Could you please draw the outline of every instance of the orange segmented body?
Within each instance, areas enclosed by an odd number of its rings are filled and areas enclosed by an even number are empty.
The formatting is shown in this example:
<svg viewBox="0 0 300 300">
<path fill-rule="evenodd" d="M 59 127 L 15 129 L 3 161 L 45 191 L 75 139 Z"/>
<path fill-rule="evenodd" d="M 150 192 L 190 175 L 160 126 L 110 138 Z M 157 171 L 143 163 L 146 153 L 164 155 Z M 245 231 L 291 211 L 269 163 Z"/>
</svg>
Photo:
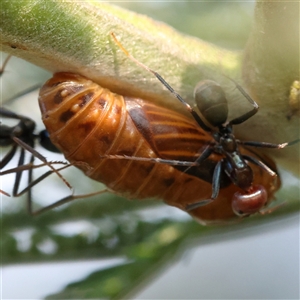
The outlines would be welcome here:
<svg viewBox="0 0 300 300">
<path fill-rule="evenodd" d="M 192 117 L 186 116 L 174 111 L 140 99 L 117 95 L 82 76 L 70 73 L 57 73 L 41 88 L 39 100 L 43 121 L 55 146 L 63 152 L 66 159 L 79 168 L 89 177 L 103 183 L 112 190 L 119 194 L 131 199 L 157 198 L 162 199 L 168 204 L 185 210 L 188 205 L 210 198 L 212 189 L 212 181 L 213 173 L 217 163 L 225 157 L 221 154 L 213 153 L 199 165 L 187 168 L 177 165 L 166 164 L 153 161 L 138 161 L 130 158 L 156 158 L 180 161 L 194 162 L 199 156 L 213 141 L 211 134 L 201 128 Z M 232 195 L 242 189 L 234 185 L 225 174 L 221 178 L 220 191 L 218 196 L 213 202 L 189 211 L 189 213 L 203 223 L 215 222 L 237 217 L 232 208 Z M 268 203 L 272 198 L 274 193 L 280 186 L 280 180 L 257 165 L 249 162 L 253 172 L 253 183 L 263 185 L 268 195 Z M 249 155 L 263 162 L 276 173 L 275 164 L 270 160 L 240 146 L 240 152 L 244 155 Z M 129 159 L 112 159 L 111 156 L 125 156 Z"/>
</svg>

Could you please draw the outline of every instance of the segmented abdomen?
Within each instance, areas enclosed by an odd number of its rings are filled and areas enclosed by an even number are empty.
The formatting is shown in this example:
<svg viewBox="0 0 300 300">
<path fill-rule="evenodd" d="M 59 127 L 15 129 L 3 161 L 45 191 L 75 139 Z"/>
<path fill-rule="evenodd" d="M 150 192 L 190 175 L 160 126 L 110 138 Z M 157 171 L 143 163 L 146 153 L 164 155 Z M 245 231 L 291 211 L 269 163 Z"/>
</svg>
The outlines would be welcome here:
<svg viewBox="0 0 300 300">
<path fill-rule="evenodd" d="M 145 198 L 154 197 L 179 202 L 184 193 L 190 199 L 196 195 L 210 194 L 211 185 L 199 179 L 183 173 L 172 166 L 156 163 L 114 159 L 105 159 L 105 155 L 126 155 L 130 157 L 158 157 L 158 151 L 162 153 L 161 157 L 173 159 L 178 158 L 196 156 L 203 143 L 203 139 L 195 131 L 196 126 L 191 126 L 190 130 L 196 139 L 192 145 L 186 147 L 176 146 L 176 141 L 185 144 L 190 144 L 188 136 L 186 142 L 183 137 L 189 134 L 189 124 L 186 120 L 185 129 L 179 125 L 181 120 L 177 120 L 177 132 L 174 124 L 170 123 L 160 126 L 157 114 L 153 113 L 153 120 L 147 120 L 151 123 L 157 121 L 149 130 L 148 141 L 141 131 L 144 126 L 138 128 L 137 119 L 133 120 L 131 115 L 135 112 L 143 110 L 142 100 L 130 99 L 125 100 L 123 96 L 117 95 L 85 78 L 75 74 L 67 73 L 58 73 L 41 88 L 39 101 L 43 117 L 43 121 L 50 134 L 51 140 L 64 154 L 67 160 L 84 171 L 87 176 L 103 183 L 113 190 L 129 198 Z M 164 132 L 168 124 L 172 131 Z M 170 112 L 171 117 L 173 112 L 165 108 L 165 112 Z M 147 109 L 153 109 L 149 104 Z M 166 136 L 170 137 L 166 143 Z M 165 121 L 168 115 L 164 115 Z M 181 153 L 179 157 L 177 151 Z"/>
</svg>

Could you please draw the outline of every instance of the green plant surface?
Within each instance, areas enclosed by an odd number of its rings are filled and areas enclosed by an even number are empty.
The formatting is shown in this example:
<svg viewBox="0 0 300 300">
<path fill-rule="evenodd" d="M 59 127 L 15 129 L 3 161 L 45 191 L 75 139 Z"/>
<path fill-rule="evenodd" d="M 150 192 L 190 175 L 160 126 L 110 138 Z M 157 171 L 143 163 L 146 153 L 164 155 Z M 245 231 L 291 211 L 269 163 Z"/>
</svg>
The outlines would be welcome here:
<svg viewBox="0 0 300 300">
<path fill-rule="evenodd" d="M 229 70 L 235 68 L 238 63 L 237 53 L 219 49 L 213 45 L 178 33 L 170 27 L 162 23 L 158 23 L 144 16 L 127 11 L 114 6 L 94 1 L 69 2 L 47 1 L 25 1 L 17 2 L 2 1 L 1 22 L 1 41 L 2 50 L 25 59 L 52 72 L 67 71 L 81 74 L 90 78 L 101 84 L 122 94 L 132 94 L 150 98 L 154 101 L 167 101 L 163 98 L 172 98 L 166 91 L 161 95 L 163 88 L 153 77 L 131 61 L 124 55 L 110 37 L 110 32 L 114 32 L 130 52 L 140 60 L 165 76 L 175 88 L 181 90 L 181 85 L 189 85 L 183 88 L 189 94 L 188 98 L 192 98 L 193 87 L 198 80 L 206 76 L 205 71 L 205 65 L 213 68 L 218 65 Z M 206 48 L 205 55 L 201 54 L 201 47 Z M 43 32 L 43 42 L 39 41 Z M 139 79 L 145 77 L 143 81 Z"/>
</svg>

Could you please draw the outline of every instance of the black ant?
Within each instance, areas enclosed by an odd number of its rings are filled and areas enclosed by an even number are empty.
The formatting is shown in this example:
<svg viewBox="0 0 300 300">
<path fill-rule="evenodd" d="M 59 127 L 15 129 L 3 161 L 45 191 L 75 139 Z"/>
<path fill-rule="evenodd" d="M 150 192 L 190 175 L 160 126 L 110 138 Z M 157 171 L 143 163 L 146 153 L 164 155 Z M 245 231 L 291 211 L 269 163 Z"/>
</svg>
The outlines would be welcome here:
<svg viewBox="0 0 300 300">
<path fill-rule="evenodd" d="M 69 188 L 72 188 L 67 181 L 62 177 L 58 171 L 66 167 L 65 166 L 57 170 L 51 165 L 56 164 L 67 164 L 62 162 L 48 162 L 47 159 L 34 149 L 36 145 L 36 141 L 39 140 L 39 143 L 42 147 L 51 152 L 60 153 L 60 152 L 51 142 L 47 131 L 43 130 L 38 134 L 34 133 L 36 125 L 32 119 L 18 114 L 3 107 L 0 107 L 0 117 L 5 118 L 14 119 L 19 121 L 16 125 L 10 126 L 0 123 L 0 147 L 11 147 L 10 149 L 0 161 L 0 171 L 17 155 L 17 150 L 20 149 L 20 154 L 18 160 L 17 167 L 9 170 L 1 171 L 0 176 L 11 173 L 15 173 L 15 178 L 12 192 L 12 196 L 16 197 L 20 196 L 26 192 L 28 192 L 27 200 L 28 210 L 30 214 L 32 214 L 31 195 L 31 187 L 33 186 L 54 172 L 64 181 Z M 49 171 L 33 181 L 33 169 L 46 165 L 50 167 L 51 171 Z M 22 173 L 27 170 L 28 172 L 28 185 L 24 190 L 19 191 Z M 3 73 L 6 66 L 11 56 L 7 56 L 0 70 L 0 77 Z M 25 154 L 28 150 L 31 154 L 28 164 L 25 164 Z M 35 157 L 41 160 L 43 164 L 37 165 L 33 165 L 34 159 Z M 7 192 L 0 190 L 1 193 L 7 196 L 11 196 Z"/>
<path fill-rule="evenodd" d="M 244 146 L 262 148 L 270 148 L 281 149 L 298 143 L 300 139 L 285 143 L 278 144 L 254 141 L 243 141 L 236 139 L 233 130 L 233 126 L 243 123 L 256 114 L 259 108 L 258 105 L 250 96 L 236 81 L 225 75 L 224 76 L 231 80 L 238 90 L 248 101 L 252 105 L 252 109 L 240 116 L 228 121 L 228 109 L 227 100 L 224 92 L 219 84 L 211 80 L 206 80 L 199 82 L 194 91 L 194 96 L 196 105 L 202 115 L 202 118 L 166 81 L 162 76 L 133 57 L 123 46 L 111 31 L 110 35 L 118 46 L 126 56 L 144 69 L 153 74 L 174 97 L 182 103 L 201 128 L 212 136 L 212 143 L 199 156 L 194 162 L 186 162 L 187 170 L 193 166 L 200 166 L 200 163 L 208 159 L 211 154 L 216 153 L 225 156 L 216 164 L 212 178 L 212 193 L 210 199 L 199 201 L 186 206 L 186 210 L 189 211 L 212 202 L 217 198 L 221 185 L 222 174 L 224 174 L 237 186 L 243 190 L 243 193 L 237 193 L 233 196 L 232 205 L 233 211 L 239 216 L 251 214 L 258 209 L 253 210 L 253 207 L 263 207 L 267 201 L 267 194 L 261 185 L 253 185 L 253 172 L 248 163 L 248 161 L 260 167 L 273 176 L 277 175 L 265 165 L 262 161 L 258 160 L 251 156 L 240 155 L 239 147 Z M 152 159 L 158 162 L 173 165 L 183 165 L 185 162 L 162 159 Z M 125 159 L 128 157 L 115 157 L 113 158 Z M 147 159 L 131 158 L 146 161 Z"/>
</svg>

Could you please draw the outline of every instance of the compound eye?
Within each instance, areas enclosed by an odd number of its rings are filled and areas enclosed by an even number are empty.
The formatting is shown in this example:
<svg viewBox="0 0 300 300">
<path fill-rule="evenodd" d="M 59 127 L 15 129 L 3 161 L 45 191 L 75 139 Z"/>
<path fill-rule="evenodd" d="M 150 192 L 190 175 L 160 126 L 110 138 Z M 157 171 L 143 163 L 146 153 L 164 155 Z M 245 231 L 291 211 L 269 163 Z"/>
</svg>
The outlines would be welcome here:
<svg viewBox="0 0 300 300">
<path fill-rule="evenodd" d="M 199 82 L 194 90 L 194 96 L 196 104 L 199 110 L 203 116 L 212 126 L 216 127 L 221 125 L 226 122 L 228 115 L 228 109 L 227 100 L 224 92 L 220 85 L 215 82 L 211 80 L 204 80 Z"/>
<path fill-rule="evenodd" d="M 253 185 L 250 190 L 250 191 L 245 193 L 237 192 L 233 195 L 232 204 L 232 208 L 235 214 L 240 217 L 250 215 L 258 212 L 267 204 L 268 200 L 268 196 L 266 191 L 264 187 L 260 185 Z"/>
</svg>

